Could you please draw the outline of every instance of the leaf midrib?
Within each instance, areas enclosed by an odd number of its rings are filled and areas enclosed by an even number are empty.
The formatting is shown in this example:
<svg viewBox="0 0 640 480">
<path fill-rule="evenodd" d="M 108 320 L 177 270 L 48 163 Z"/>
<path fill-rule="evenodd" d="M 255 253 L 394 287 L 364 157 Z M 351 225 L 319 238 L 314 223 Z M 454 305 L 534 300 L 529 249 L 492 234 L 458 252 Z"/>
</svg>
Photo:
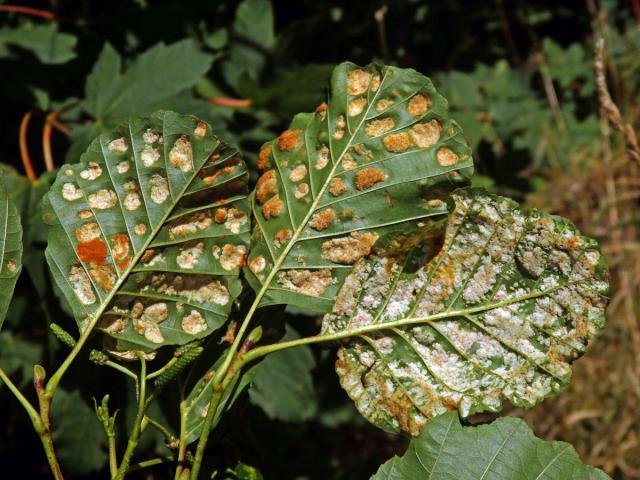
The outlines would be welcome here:
<svg viewBox="0 0 640 480">
<path fill-rule="evenodd" d="M 2 227 L 3 232 L 0 237 L 1 246 L 0 259 L 0 271 L 4 268 L 4 259 L 6 251 L 7 243 L 7 234 L 9 219 L 9 195 L 2 185 L 0 192 L 4 194 L 5 205 L 4 220 Z"/>
<path fill-rule="evenodd" d="M 441 441 L 440 448 L 436 457 L 434 460 L 431 471 L 429 471 L 429 475 L 428 480 L 431 480 L 436 469 L 441 456 L 443 451 L 448 437 L 455 420 L 455 416 L 452 416 L 444 436 Z M 416 448 L 416 453 L 416 457 L 418 457 Z M 421 465 L 424 465 L 421 460 Z"/>
<path fill-rule="evenodd" d="M 295 229 L 291 239 L 277 259 L 272 252 L 272 258 L 274 258 L 274 265 L 257 295 L 255 301 L 256 304 L 260 302 L 262 298 L 270 287 L 272 282 L 290 251 L 297 242 L 299 237 L 317 208 L 324 193 L 329 186 L 330 182 L 339 166 L 344 155 L 350 147 L 356 135 L 352 134 L 349 140 L 340 154 L 335 160 L 325 182 L 311 204 L 302 222 Z M 388 74 L 386 70 L 378 88 L 371 102 L 370 102 L 355 131 L 360 131 L 371 108 L 381 91 Z M 329 125 L 330 115 L 328 110 L 326 114 L 327 124 L 327 130 L 329 131 Z M 263 235 L 270 251 L 269 242 L 265 235 L 265 230 L 262 228 Z M 332 142 L 329 143 L 332 160 L 334 160 L 332 149 Z M 254 217 L 259 218 L 258 213 Z M 288 210 L 291 205 L 287 205 Z M 255 198 L 254 194 L 251 195 Z"/>
<path fill-rule="evenodd" d="M 323 334 L 311 338 L 326 338 L 334 340 L 348 338 L 362 335 L 368 333 L 376 332 L 404 326 L 421 324 L 458 317 L 463 317 L 492 310 L 528 300 L 548 295 L 562 288 L 583 282 L 588 280 L 588 278 L 583 278 L 572 282 L 567 282 L 559 284 L 554 287 L 544 290 L 530 293 L 498 302 L 460 310 L 442 312 L 422 317 L 409 317 L 390 322 L 366 325 L 362 327 L 350 329 L 341 330 L 335 333 L 327 334 Z"/>
</svg>

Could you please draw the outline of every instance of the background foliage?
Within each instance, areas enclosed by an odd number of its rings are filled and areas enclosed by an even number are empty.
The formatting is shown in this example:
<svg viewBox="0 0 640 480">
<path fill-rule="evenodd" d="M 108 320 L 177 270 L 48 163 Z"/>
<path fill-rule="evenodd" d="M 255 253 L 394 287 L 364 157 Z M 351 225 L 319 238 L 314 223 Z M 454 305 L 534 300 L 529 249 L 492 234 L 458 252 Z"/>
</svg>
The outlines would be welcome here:
<svg viewBox="0 0 640 480">
<path fill-rule="evenodd" d="M 545 439 L 562 439 L 575 445 L 584 462 L 600 467 L 615 478 L 640 479 L 640 363 L 640 326 L 637 318 L 639 278 L 636 201 L 640 182 L 636 166 L 630 165 L 621 142 L 599 116 L 592 65 L 594 37 L 605 36 L 611 91 L 627 122 L 637 125 L 640 81 L 640 4 L 635 0 L 538 1 L 510 0 L 467 2 L 462 0 L 370 2 L 244 0 L 240 2 L 74 1 L 31 1 L 27 5 L 50 13 L 43 17 L 0 10 L 0 101 L 3 127 L 0 131 L 0 162 L 11 166 L 4 183 L 22 213 L 25 244 L 24 268 L 0 340 L 0 365 L 28 391 L 32 363 L 58 363 L 64 348 L 48 332 L 46 324 L 53 321 L 74 330 L 69 310 L 50 280 L 44 262 L 45 231 L 37 206 L 53 177 L 45 163 L 75 162 L 94 136 L 131 115 L 147 115 L 160 107 L 197 115 L 210 122 L 220 137 L 241 149 L 250 166 L 255 166 L 259 145 L 281 132 L 292 115 L 315 107 L 324 98 L 332 66 L 347 59 L 363 65 L 375 59 L 429 74 L 439 91 L 449 99 L 453 117 L 461 124 L 476 153 L 477 184 L 573 220 L 584 233 L 602 240 L 613 274 L 615 296 L 609 309 L 609 325 L 587 356 L 575 365 L 573 383 L 565 394 L 521 415 Z M 266 478 L 368 478 L 391 454 L 404 452 L 405 439 L 385 435 L 361 419 L 335 379 L 332 354 L 328 350 L 302 348 L 275 355 L 256 368 L 253 387 L 233 404 L 216 435 L 220 465 L 234 469 L 238 462 L 257 467 Z M 112 393 L 111 405 L 119 405 L 118 421 L 128 425 L 134 413 L 131 388 L 120 374 L 86 362 L 77 362 L 53 407 L 59 456 L 65 470 L 79 478 L 105 478 L 102 433 L 88 398 L 101 399 L 108 384 Z M 46 461 L 21 407 L 2 389 L 0 393 L 0 461 L 24 466 L 23 478 L 46 478 Z M 284 318 L 289 336 L 317 331 L 319 321 L 291 308 L 264 312 L 262 316 Z M 163 438 L 147 430 L 140 451 L 150 457 L 164 453 Z M 29 121 L 22 137 L 35 172 L 29 182 L 19 147 L 19 131 Z M 161 406 L 152 412 L 158 420 L 175 414 Z M 150 471 L 157 479 L 166 477 L 162 466 Z M 295 363 L 299 368 L 281 375 L 282 367 Z M 236 419 L 243 419 L 244 429 L 234 428 Z M 284 332 L 284 323 L 271 327 Z"/>
</svg>

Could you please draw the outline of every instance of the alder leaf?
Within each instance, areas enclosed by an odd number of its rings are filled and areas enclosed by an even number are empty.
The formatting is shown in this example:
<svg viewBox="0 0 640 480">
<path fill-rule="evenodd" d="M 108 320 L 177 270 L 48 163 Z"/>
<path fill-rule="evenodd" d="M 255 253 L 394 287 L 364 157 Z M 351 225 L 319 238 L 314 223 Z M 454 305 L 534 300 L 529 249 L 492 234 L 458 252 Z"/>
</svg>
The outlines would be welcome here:
<svg viewBox="0 0 640 480">
<path fill-rule="evenodd" d="M 372 64 L 364 68 L 344 62 L 333 71 L 330 104 L 321 104 L 316 112 L 297 115 L 288 129 L 275 140 L 265 145 L 259 156 L 258 167 L 264 170 L 251 197 L 255 223 L 246 277 L 256 291 L 264 290 L 262 304 L 292 304 L 323 312 L 329 311 L 340 285 L 357 259 L 370 253 L 378 238 L 393 231 L 402 231 L 429 218 L 446 213 L 445 199 L 453 188 L 466 182 L 473 169 L 471 153 L 458 125 L 448 117 L 446 100 L 437 93 L 430 80 L 414 70 Z"/>
<path fill-rule="evenodd" d="M 211 67 L 213 57 L 202 52 L 192 39 L 187 39 L 168 45 L 159 43 L 142 53 L 122 71 L 122 61 L 119 55 L 109 43 L 105 44 L 91 72 L 87 77 L 85 87 L 85 98 L 82 104 L 84 109 L 102 123 L 111 127 L 114 121 L 118 121 L 130 115 L 146 115 L 160 108 L 171 108 L 166 105 L 170 99 L 181 92 L 194 86 Z"/>
<path fill-rule="evenodd" d="M 253 81 L 257 81 L 265 66 L 276 44 L 273 9 L 270 0 L 244 0 L 238 5 L 232 27 L 232 37 L 228 49 L 228 60 L 224 62 L 223 71 L 224 77 L 233 88 L 237 87 L 240 79 L 245 75 Z"/>
<path fill-rule="evenodd" d="M 64 294 L 82 331 L 95 318 L 99 318 L 98 327 L 116 339 L 118 348 L 153 350 L 163 345 L 183 344 L 208 335 L 223 324 L 241 287 L 238 275 L 246 254 L 249 228 L 246 166 L 236 153 L 212 134 L 210 126 L 194 117 L 162 110 L 148 118 L 137 118 L 95 139 L 77 164 L 62 166 L 55 182 L 44 200 L 44 218 L 49 227 L 46 257 L 56 282 Z"/>
<path fill-rule="evenodd" d="M 579 456 L 570 444 L 557 441 L 545 441 L 536 437 L 523 420 L 515 418 L 499 418 L 490 424 L 473 427 L 462 427 L 456 413 L 450 412 L 428 422 L 420 436 L 412 439 L 403 457 L 395 457 L 384 463 L 370 480 L 413 480 L 421 478 L 437 480 L 505 480 L 520 479 L 553 480 L 605 480 L 610 478 L 602 471 L 581 463 Z"/>
<path fill-rule="evenodd" d="M 53 22 L 45 25 L 39 25 L 27 24 L 14 28 L 7 27 L 0 29 L 0 58 L 10 56 L 10 52 L 6 45 L 16 46 L 32 52 L 36 56 L 38 60 L 44 64 L 61 64 L 67 62 L 76 56 L 75 49 L 77 42 L 76 36 L 66 33 L 59 32 L 57 24 Z"/>
<path fill-rule="evenodd" d="M 52 414 L 56 421 L 52 435 L 57 448 L 57 455 L 64 469 L 74 476 L 84 476 L 101 469 L 106 462 L 103 448 L 104 434 L 92 407 L 88 405 L 79 391 L 70 392 L 60 388 L 53 401 L 52 408 Z"/>
<path fill-rule="evenodd" d="M 212 389 L 212 384 L 215 372 L 223 361 L 228 351 L 226 349 L 218 358 L 209 371 L 201 378 L 198 381 L 185 400 L 185 408 L 184 413 L 186 420 L 186 426 L 185 439 L 188 444 L 198 440 L 210 405 Z M 229 410 L 246 387 L 249 386 L 255 375 L 257 370 L 257 365 L 248 369 L 240 375 L 236 375 L 224 391 L 213 420 L 213 429 L 217 425 L 224 413 Z"/>
<path fill-rule="evenodd" d="M 342 385 L 363 415 L 374 424 L 388 431 L 404 430 L 416 436 L 429 418 L 457 408 L 463 417 L 479 411 L 499 411 L 504 399 L 519 407 L 530 407 L 567 386 L 571 373 L 570 363 L 584 352 L 588 342 L 604 325 L 608 286 L 607 268 L 594 240 L 582 236 L 568 220 L 534 211 L 523 212 L 514 201 L 476 189 L 463 189 L 452 194 L 453 210 L 448 219 L 442 247 L 429 240 L 409 249 L 397 245 L 391 254 L 361 260 L 354 268 L 337 298 L 333 313 L 324 317 L 322 334 L 341 338 L 354 337 L 339 350 L 336 368 Z"/>
<path fill-rule="evenodd" d="M 13 201 L 5 189 L 4 180 L 0 184 L 0 329 L 4 321 L 13 296 L 14 289 L 22 268 L 22 254 L 23 250 L 22 239 L 22 228 L 20 216 L 16 207 Z"/>
</svg>

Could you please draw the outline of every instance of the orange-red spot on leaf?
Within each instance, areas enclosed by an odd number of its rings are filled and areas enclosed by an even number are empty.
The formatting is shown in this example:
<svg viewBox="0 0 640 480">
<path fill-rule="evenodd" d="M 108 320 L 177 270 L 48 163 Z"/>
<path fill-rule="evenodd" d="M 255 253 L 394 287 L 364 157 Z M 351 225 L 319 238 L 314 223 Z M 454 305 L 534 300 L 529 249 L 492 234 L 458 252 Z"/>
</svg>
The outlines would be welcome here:
<svg viewBox="0 0 640 480">
<path fill-rule="evenodd" d="M 277 179 L 275 170 L 270 170 L 266 172 L 257 180 L 255 189 L 256 197 L 261 204 L 263 204 L 271 194 L 275 192 L 277 184 Z"/>
<path fill-rule="evenodd" d="M 123 259 L 128 255 L 129 251 L 129 240 L 127 234 L 117 234 L 111 237 L 112 252 L 114 260 L 119 261 Z"/>
<path fill-rule="evenodd" d="M 300 136 L 303 130 L 285 130 L 278 138 L 278 145 L 281 151 L 291 151 L 298 147 L 301 143 Z"/>
<path fill-rule="evenodd" d="M 112 289 L 114 285 L 115 280 L 115 276 L 114 271 L 111 265 L 101 265 L 103 266 L 98 266 L 89 270 L 89 273 L 91 277 L 103 291 L 108 291 Z"/>
<path fill-rule="evenodd" d="M 119 271 L 125 271 L 129 265 L 131 260 L 131 257 L 127 257 L 119 263 L 117 265 Z"/>
<path fill-rule="evenodd" d="M 271 218 L 278 216 L 282 212 L 284 207 L 279 195 L 275 195 L 271 198 L 266 202 L 265 202 L 262 208 L 263 216 L 268 220 Z"/>
<path fill-rule="evenodd" d="M 264 170 L 269 164 L 269 157 L 271 150 L 271 145 L 267 145 L 267 146 L 263 148 L 260 152 L 258 157 L 257 168 L 260 170 Z"/>
<path fill-rule="evenodd" d="M 211 185 L 212 184 L 216 181 L 217 177 L 221 175 L 222 171 L 217 171 L 212 174 L 213 175 L 205 176 L 203 179 L 203 180 L 207 185 Z"/>
<path fill-rule="evenodd" d="M 363 169 L 356 173 L 355 180 L 356 189 L 361 190 L 369 188 L 375 184 L 386 180 L 386 176 L 381 170 L 372 167 L 368 167 Z"/>
<path fill-rule="evenodd" d="M 80 242 L 77 247 L 77 254 L 81 261 L 87 263 L 93 263 L 97 265 L 103 265 L 106 259 L 107 249 L 106 243 L 100 238 L 96 238 L 86 242 Z"/>
<path fill-rule="evenodd" d="M 226 209 L 217 209 L 215 212 L 214 217 L 214 221 L 219 224 L 223 223 L 227 220 L 228 214 Z"/>
</svg>

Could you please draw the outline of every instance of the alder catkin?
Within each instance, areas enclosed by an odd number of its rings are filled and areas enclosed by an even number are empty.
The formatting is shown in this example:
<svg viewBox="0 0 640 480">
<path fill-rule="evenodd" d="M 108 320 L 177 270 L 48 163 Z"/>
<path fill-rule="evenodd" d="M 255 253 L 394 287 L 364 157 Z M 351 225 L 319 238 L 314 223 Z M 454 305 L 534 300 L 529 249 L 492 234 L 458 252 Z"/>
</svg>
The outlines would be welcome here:
<svg viewBox="0 0 640 480">
<path fill-rule="evenodd" d="M 70 348 L 74 348 L 76 344 L 76 340 L 72 336 L 56 323 L 51 323 L 49 327 L 52 332 L 57 339 L 65 345 Z"/>
<path fill-rule="evenodd" d="M 204 349 L 200 346 L 190 346 L 190 348 L 181 347 L 176 353 L 180 355 L 176 361 L 166 371 L 159 375 L 153 384 L 157 388 L 162 388 L 169 383 L 176 379 L 183 369 L 200 355 Z"/>
</svg>

